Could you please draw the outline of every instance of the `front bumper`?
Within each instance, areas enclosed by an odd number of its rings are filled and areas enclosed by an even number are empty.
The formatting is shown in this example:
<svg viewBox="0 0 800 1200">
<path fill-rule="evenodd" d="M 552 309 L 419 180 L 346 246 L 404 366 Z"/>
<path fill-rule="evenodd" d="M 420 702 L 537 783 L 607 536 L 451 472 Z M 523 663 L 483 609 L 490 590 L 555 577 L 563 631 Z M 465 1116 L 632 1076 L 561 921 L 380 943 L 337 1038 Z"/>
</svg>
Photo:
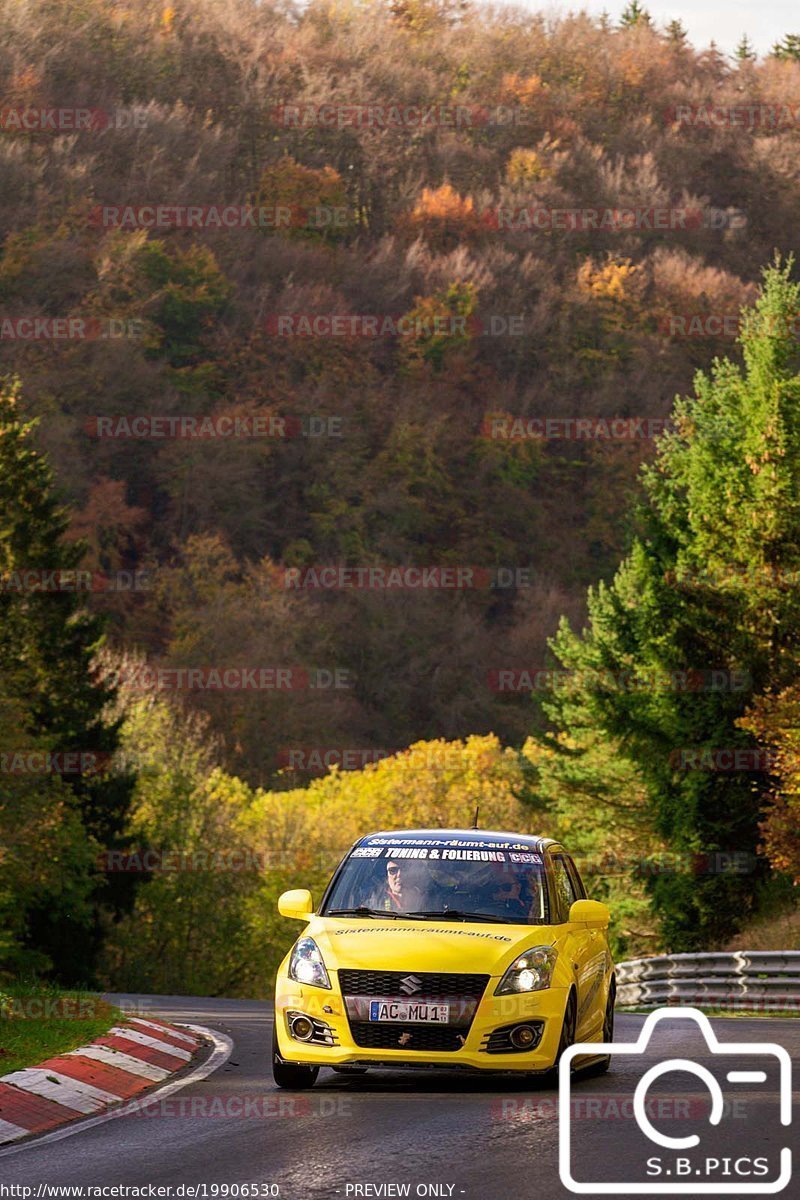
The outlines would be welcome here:
<svg viewBox="0 0 800 1200">
<path fill-rule="evenodd" d="M 512 1072 L 546 1071 L 555 1064 L 569 989 L 561 987 L 510 996 L 494 996 L 500 977 L 491 977 L 477 1006 L 470 1027 L 462 1031 L 463 1043 L 456 1050 L 413 1049 L 413 1029 L 410 1040 L 395 1049 L 360 1045 L 354 1039 L 336 972 L 331 972 L 332 990 L 301 985 L 283 975 L 279 976 L 276 989 L 275 1019 L 279 1053 L 286 1062 L 318 1066 L 381 1066 L 388 1069 L 435 1068 Z M 526 1021 L 542 1031 L 537 1043 L 533 1049 L 491 1052 L 489 1047 L 497 1044 L 497 1031 Z M 316 1022 L 324 1022 L 331 1034 L 333 1045 L 297 1041 L 289 1034 L 289 1022 L 293 1014 L 304 1014 Z M 430 1030 L 432 1026 L 424 1025 L 419 1030 Z"/>
</svg>

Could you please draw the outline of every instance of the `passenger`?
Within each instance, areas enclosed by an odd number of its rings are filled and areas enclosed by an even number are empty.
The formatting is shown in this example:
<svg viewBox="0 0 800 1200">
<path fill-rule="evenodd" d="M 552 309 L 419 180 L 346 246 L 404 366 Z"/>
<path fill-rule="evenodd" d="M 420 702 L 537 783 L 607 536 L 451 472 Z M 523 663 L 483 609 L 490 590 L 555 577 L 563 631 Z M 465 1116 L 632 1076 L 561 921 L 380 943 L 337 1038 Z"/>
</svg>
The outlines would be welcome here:
<svg viewBox="0 0 800 1200">
<path fill-rule="evenodd" d="M 523 895 L 522 881 L 517 874 L 509 874 L 496 881 L 492 898 L 495 907 L 499 907 L 507 917 L 513 920 L 523 920 L 528 918 L 531 910 L 530 898 Z"/>
<path fill-rule="evenodd" d="M 488 912 L 497 912 L 501 919 L 541 921 L 541 887 L 538 877 L 533 874 L 522 874 L 521 871 L 498 865 L 492 870 L 489 884 L 484 886 L 483 893 Z"/>
</svg>

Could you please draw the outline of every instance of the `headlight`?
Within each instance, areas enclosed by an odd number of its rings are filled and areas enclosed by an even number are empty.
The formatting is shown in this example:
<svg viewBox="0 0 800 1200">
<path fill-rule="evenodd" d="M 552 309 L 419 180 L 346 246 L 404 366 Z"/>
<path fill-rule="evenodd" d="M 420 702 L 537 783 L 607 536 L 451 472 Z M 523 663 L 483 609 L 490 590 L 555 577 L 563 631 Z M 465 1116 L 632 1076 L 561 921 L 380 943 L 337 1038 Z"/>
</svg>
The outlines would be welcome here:
<svg viewBox="0 0 800 1200">
<path fill-rule="evenodd" d="M 549 988 L 558 953 L 551 946 L 537 946 L 519 956 L 510 966 L 495 990 L 495 995 L 531 992 Z"/>
<path fill-rule="evenodd" d="M 294 980 L 303 984 L 307 984 L 329 989 L 331 985 L 322 956 L 314 940 L 309 937 L 303 937 L 295 945 L 291 954 L 289 966 L 289 976 Z"/>
</svg>

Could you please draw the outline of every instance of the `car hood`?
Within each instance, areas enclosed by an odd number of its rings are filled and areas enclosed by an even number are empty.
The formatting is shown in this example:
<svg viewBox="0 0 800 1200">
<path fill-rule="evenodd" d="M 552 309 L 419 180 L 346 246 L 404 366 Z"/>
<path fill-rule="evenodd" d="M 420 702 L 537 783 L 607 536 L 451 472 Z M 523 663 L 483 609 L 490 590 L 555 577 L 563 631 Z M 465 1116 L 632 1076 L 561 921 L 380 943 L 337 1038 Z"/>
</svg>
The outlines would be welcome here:
<svg viewBox="0 0 800 1200">
<path fill-rule="evenodd" d="M 519 954 L 536 945 L 552 945 L 555 939 L 553 927 L 452 921 L 439 923 L 435 920 L 401 920 L 373 918 L 357 919 L 313 918 L 305 934 L 314 938 L 330 971 L 342 968 L 371 970 L 461 972 L 497 975 L 503 973 Z"/>
</svg>

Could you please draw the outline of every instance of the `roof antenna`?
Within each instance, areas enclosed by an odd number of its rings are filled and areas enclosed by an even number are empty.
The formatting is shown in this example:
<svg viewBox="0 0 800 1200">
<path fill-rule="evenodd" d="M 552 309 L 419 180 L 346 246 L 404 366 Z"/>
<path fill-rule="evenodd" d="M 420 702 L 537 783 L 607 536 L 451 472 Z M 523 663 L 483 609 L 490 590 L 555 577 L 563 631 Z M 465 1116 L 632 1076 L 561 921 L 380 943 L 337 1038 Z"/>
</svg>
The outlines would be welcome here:
<svg viewBox="0 0 800 1200">
<path fill-rule="evenodd" d="M 476 804 L 475 812 L 474 823 L 472 827 L 474 830 L 478 830 L 479 826 L 478 827 L 479 811 L 479 804 Z"/>
</svg>

